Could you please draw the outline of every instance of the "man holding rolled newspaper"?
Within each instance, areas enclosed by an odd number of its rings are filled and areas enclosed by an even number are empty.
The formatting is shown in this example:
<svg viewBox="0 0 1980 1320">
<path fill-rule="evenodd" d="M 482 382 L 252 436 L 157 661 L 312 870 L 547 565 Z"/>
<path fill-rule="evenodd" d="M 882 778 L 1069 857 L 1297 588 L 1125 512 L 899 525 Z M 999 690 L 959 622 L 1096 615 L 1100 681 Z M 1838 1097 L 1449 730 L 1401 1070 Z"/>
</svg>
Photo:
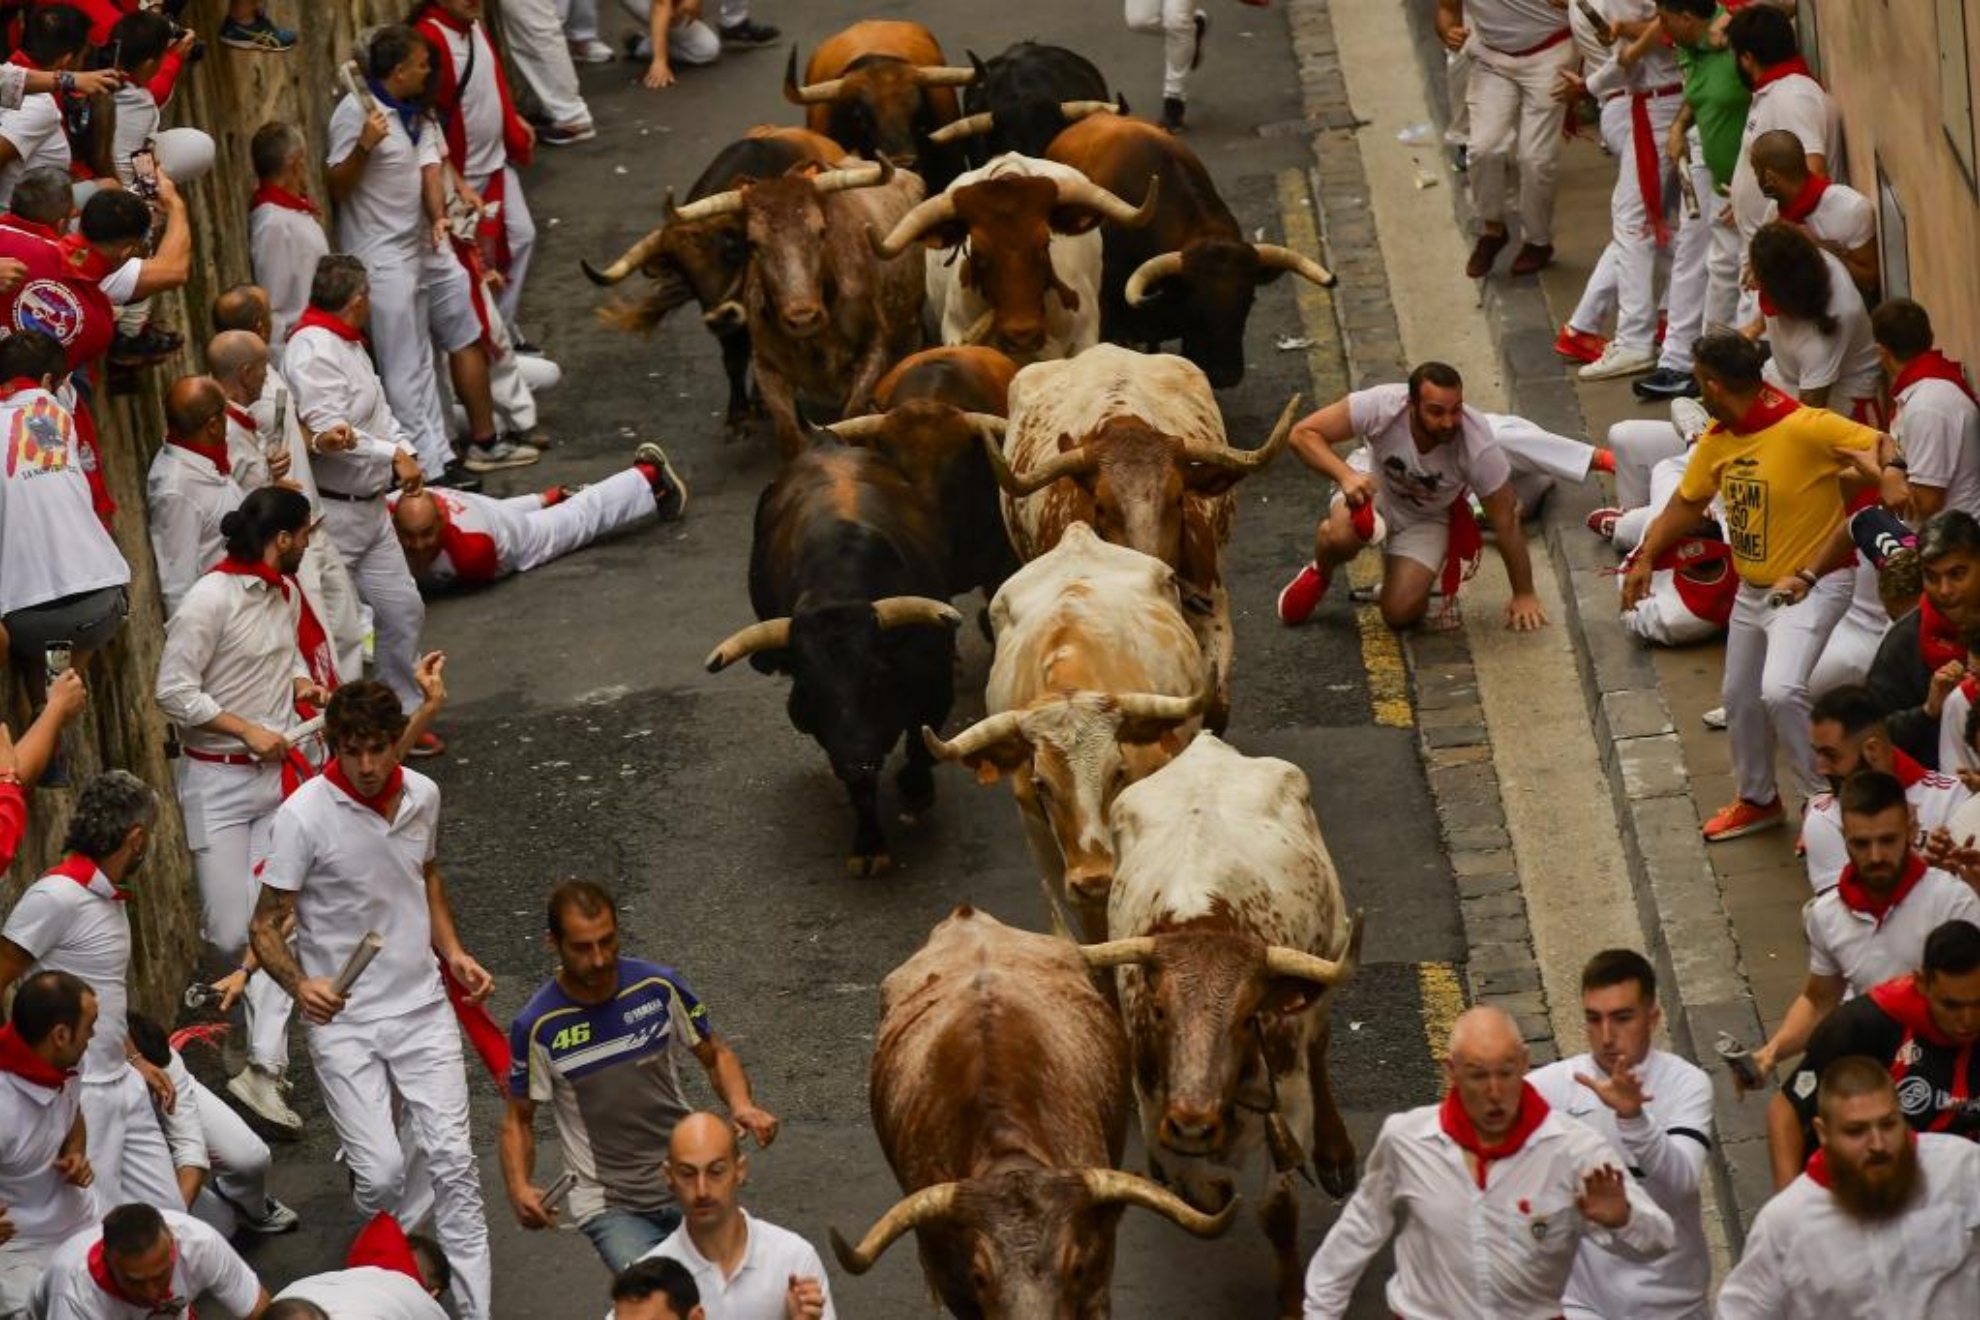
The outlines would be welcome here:
<svg viewBox="0 0 1980 1320">
<path fill-rule="evenodd" d="M 275 815 L 273 844 L 252 926 L 253 947 L 270 976 L 293 996 L 307 1018 L 309 1048 L 329 1114 L 354 1177 L 356 1202 L 366 1214 L 388 1211 L 410 1228 L 434 1212 L 435 1232 L 455 1270 L 454 1290 L 463 1320 L 486 1320 L 493 1315 L 487 1230 L 469 1130 L 469 1103 L 461 1040 L 434 955 L 478 1003 L 493 989 L 493 978 L 461 945 L 436 859 L 440 791 L 431 779 L 401 767 L 406 718 L 390 688 L 365 680 L 338 688 L 325 710 L 325 735 L 333 757 L 322 774 L 295 790 Z M 395 1099 L 429 1168 L 432 1194 L 408 1177 L 410 1158 L 395 1129 Z M 282 935 L 293 919 L 295 951 Z"/>
</svg>

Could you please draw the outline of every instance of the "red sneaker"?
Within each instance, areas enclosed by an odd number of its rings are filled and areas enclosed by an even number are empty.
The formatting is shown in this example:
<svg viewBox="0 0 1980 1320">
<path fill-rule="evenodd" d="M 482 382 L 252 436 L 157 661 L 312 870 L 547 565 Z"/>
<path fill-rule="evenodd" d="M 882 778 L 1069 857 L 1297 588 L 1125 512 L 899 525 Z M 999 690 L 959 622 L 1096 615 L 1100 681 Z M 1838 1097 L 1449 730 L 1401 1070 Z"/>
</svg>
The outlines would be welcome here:
<svg viewBox="0 0 1980 1320">
<path fill-rule="evenodd" d="M 1308 619 L 1320 603 L 1328 589 L 1329 579 L 1315 563 L 1308 562 L 1282 590 L 1278 597 L 1277 611 L 1282 624 L 1289 627 L 1299 625 Z"/>
<path fill-rule="evenodd" d="M 1615 528 L 1623 510 L 1612 507 L 1603 507 L 1591 511 L 1586 520 L 1586 525 L 1590 531 L 1605 540 L 1613 539 Z"/>
<path fill-rule="evenodd" d="M 1784 822 L 1785 814 L 1782 804 L 1778 798 L 1771 803 L 1757 804 L 1740 799 L 1718 811 L 1702 828 L 1703 839 L 1708 843 L 1726 841 L 1777 827 Z"/>
<path fill-rule="evenodd" d="M 447 748 L 445 742 L 435 733 L 429 730 L 421 735 L 420 737 L 407 752 L 408 757 L 421 759 L 435 757 L 444 754 Z"/>
<path fill-rule="evenodd" d="M 1564 323 L 1559 332 L 1553 349 L 1556 353 L 1564 358 L 1591 365 L 1601 357 L 1607 345 L 1607 340 L 1601 336 L 1578 330 Z"/>
</svg>

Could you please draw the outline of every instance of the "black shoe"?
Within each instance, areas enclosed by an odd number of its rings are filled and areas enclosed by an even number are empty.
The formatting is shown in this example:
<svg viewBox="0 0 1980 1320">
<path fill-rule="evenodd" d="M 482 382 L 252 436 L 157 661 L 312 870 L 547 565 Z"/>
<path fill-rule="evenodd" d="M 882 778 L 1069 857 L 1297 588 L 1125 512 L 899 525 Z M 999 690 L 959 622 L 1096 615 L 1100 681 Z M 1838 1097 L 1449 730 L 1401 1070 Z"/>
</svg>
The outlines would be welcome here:
<svg viewBox="0 0 1980 1320">
<path fill-rule="evenodd" d="M 1162 126 L 1172 134 L 1179 134 L 1185 130 L 1185 122 L 1186 102 L 1180 97 L 1164 97 L 1162 109 Z"/>
<path fill-rule="evenodd" d="M 1698 398 L 1701 391 L 1694 377 L 1689 373 L 1667 368 L 1659 368 L 1649 374 L 1638 379 L 1632 385 L 1633 392 L 1638 398 L 1649 401 L 1660 401 L 1681 397 Z"/>
<path fill-rule="evenodd" d="M 117 335 L 108 354 L 113 365 L 134 367 L 150 365 L 164 361 L 183 345 L 183 336 L 148 323 L 135 335 Z"/>
<path fill-rule="evenodd" d="M 1204 42 L 1209 24 L 1209 17 L 1205 11 L 1199 9 L 1194 12 L 1194 28 L 1195 36 L 1190 67 L 1193 72 L 1200 66 L 1203 53 Z"/>
<path fill-rule="evenodd" d="M 481 492 L 483 485 L 481 479 L 467 469 L 463 462 L 457 459 L 448 462 L 440 477 L 425 483 L 430 486 L 443 487 L 471 493 Z"/>
<path fill-rule="evenodd" d="M 729 48 L 755 48 L 775 44 L 782 34 L 778 28 L 746 19 L 736 24 L 720 27 L 718 32 L 722 46 Z"/>
<path fill-rule="evenodd" d="M 516 354 L 540 357 L 544 355 L 543 350 L 533 342 L 526 340 L 512 340 L 511 348 Z"/>
<path fill-rule="evenodd" d="M 688 498 L 688 489 L 685 482 L 671 464 L 665 451 L 656 443 L 646 442 L 637 447 L 634 457 L 635 464 L 645 464 L 656 470 L 652 483 L 657 513 L 662 522 L 678 521 L 684 513 Z"/>
<path fill-rule="evenodd" d="M 1458 145 L 1452 148 L 1452 163 L 1455 173 L 1464 174 L 1468 172 L 1468 145 Z"/>
</svg>

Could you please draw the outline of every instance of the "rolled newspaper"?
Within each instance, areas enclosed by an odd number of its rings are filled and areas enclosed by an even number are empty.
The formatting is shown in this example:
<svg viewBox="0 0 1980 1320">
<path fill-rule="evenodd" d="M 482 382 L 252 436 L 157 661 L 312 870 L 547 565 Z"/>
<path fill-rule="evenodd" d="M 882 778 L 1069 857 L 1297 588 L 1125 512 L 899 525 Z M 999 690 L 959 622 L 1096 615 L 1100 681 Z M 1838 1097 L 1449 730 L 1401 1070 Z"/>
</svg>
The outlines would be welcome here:
<svg viewBox="0 0 1980 1320">
<path fill-rule="evenodd" d="M 555 1212 L 574 1187 L 578 1176 L 570 1170 L 565 1170 L 546 1190 L 540 1200 L 545 1211 Z"/>
<path fill-rule="evenodd" d="M 346 89 L 368 114 L 376 111 L 378 107 L 377 102 L 371 91 L 357 62 L 353 60 L 341 65 L 340 74 Z"/>
<path fill-rule="evenodd" d="M 305 741 L 320 734 L 324 727 L 325 719 L 323 715 L 319 714 L 289 729 L 284 735 L 285 744 L 288 748 L 293 748 Z"/>
<path fill-rule="evenodd" d="M 362 974 L 374 958 L 382 951 L 383 939 L 376 931 L 368 931 L 360 940 L 347 959 L 332 987 L 339 996 L 347 996 L 355 982 Z"/>
<path fill-rule="evenodd" d="M 272 459 L 287 451 L 287 444 L 285 420 L 287 411 L 288 397 L 287 390 L 278 387 L 275 393 L 273 419 L 270 436 L 263 440 L 264 455 Z"/>
</svg>

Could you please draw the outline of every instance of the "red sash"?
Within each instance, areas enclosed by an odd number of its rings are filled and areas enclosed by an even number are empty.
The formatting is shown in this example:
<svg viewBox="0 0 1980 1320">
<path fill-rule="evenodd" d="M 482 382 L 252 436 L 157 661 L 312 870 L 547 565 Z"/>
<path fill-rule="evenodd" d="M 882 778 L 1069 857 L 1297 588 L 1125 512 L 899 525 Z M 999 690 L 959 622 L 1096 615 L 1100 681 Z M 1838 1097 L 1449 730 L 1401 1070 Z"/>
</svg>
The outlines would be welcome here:
<svg viewBox="0 0 1980 1320">
<path fill-rule="evenodd" d="M 1650 92 L 1631 93 L 1630 112 L 1634 165 L 1639 194 L 1647 215 L 1650 233 L 1657 248 L 1668 246 L 1670 233 L 1665 214 L 1662 184 L 1663 158 L 1649 114 Z"/>
<path fill-rule="evenodd" d="M 1463 582 L 1469 580 L 1476 572 L 1482 559 L 1483 547 L 1482 529 L 1470 503 L 1468 492 L 1461 488 L 1450 508 L 1446 558 L 1441 575 L 1440 586 L 1448 608 L 1455 600 Z"/>
<path fill-rule="evenodd" d="M 446 31 L 466 35 L 472 52 L 479 27 L 502 110 L 504 147 L 512 165 L 527 166 L 534 150 L 523 119 L 515 108 L 500 57 L 481 25 L 463 21 L 430 4 L 423 9 L 413 24 L 435 48 L 435 79 L 434 108 L 441 121 L 445 139 L 456 166 L 465 173 L 467 151 L 460 79 Z M 479 71 L 480 59 L 472 61 L 473 71 Z"/>
</svg>

